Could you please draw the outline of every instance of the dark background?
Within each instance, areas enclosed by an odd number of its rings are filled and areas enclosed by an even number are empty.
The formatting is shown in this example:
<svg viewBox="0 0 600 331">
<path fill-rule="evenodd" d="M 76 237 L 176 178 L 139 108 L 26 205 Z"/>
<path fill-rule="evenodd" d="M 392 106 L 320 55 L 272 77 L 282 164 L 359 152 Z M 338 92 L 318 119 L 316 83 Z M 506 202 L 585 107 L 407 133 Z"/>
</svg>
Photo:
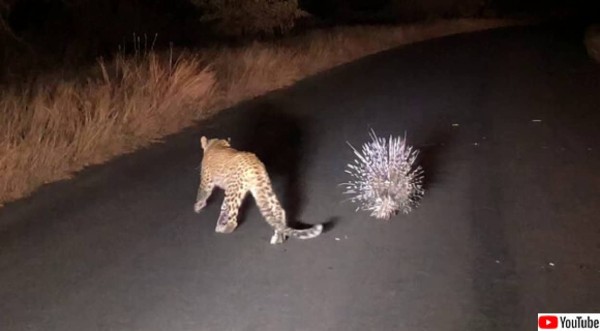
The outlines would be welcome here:
<svg viewBox="0 0 600 331">
<path fill-rule="evenodd" d="M 107 56 L 118 50 L 132 50 L 133 33 L 141 37 L 142 43 L 151 44 L 157 49 L 169 47 L 201 47 L 220 41 L 220 36 L 199 20 L 203 12 L 189 0 L 106 0 L 102 1 L 80 0 L 0 0 L 0 15 L 2 22 L 0 29 L 0 44 L 4 50 L 0 53 L 4 58 L 29 56 L 37 59 L 38 64 L 45 62 L 53 63 L 58 59 L 74 64 L 91 60 L 99 56 Z M 313 15 L 307 24 L 299 24 L 292 33 L 302 32 L 308 26 L 351 24 L 397 23 L 423 21 L 444 18 L 473 17 L 532 17 L 570 19 L 586 22 L 596 20 L 600 11 L 599 1 L 571 0 L 533 0 L 529 1 L 515 0 L 299 0 L 299 7 Z"/>
</svg>

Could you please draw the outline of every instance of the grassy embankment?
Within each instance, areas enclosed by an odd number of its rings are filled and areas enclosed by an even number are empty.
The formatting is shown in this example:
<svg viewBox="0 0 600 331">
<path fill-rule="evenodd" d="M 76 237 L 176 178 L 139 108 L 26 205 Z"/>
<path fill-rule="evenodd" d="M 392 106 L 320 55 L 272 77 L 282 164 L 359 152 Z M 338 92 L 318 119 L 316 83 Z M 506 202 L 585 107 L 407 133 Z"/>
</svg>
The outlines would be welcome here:
<svg viewBox="0 0 600 331">
<path fill-rule="evenodd" d="M 26 196 L 45 183 L 68 178 L 86 166 L 104 162 L 115 156 L 135 150 L 163 138 L 240 101 L 291 85 L 302 78 L 379 51 L 432 38 L 514 24 L 505 20 L 460 19 L 402 26 L 360 26 L 313 30 L 302 35 L 275 42 L 254 43 L 243 47 L 210 49 L 197 53 L 184 53 L 173 59 L 167 54 L 148 53 L 132 57 L 119 56 L 107 63 L 101 61 L 87 72 L 78 74 L 76 79 L 66 77 L 66 71 L 47 74 L 31 82 L 3 88 L 0 92 L 0 204 Z"/>
</svg>

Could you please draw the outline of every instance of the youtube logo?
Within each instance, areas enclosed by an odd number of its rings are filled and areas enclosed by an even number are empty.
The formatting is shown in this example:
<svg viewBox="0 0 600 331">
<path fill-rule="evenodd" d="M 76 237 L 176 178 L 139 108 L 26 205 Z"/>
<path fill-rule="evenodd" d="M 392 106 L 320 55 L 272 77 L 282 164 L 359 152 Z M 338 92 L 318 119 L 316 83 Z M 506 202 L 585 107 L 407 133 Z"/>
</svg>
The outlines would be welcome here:
<svg viewBox="0 0 600 331">
<path fill-rule="evenodd" d="M 600 331 L 600 314 L 564 313 L 538 313 L 538 331 L 548 330 L 561 331 L 559 330 L 580 331 Z"/>
<path fill-rule="evenodd" d="M 557 329 L 558 327 L 558 323 L 559 321 L 557 316 L 549 315 L 543 315 L 538 317 L 538 325 L 539 329 Z"/>
</svg>

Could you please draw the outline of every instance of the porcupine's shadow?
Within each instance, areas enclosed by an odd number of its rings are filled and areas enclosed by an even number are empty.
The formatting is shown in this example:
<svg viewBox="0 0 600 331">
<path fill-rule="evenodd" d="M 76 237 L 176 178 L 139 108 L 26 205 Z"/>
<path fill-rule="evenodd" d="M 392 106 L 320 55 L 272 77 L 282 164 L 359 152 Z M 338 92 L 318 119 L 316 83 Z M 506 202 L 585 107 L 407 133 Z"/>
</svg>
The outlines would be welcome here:
<svg viewBox="0 0 600 331">
<path fill-rule="evenodd" d="M 415 146 L 415 148 L 419 150 L 419 155 L 416 161 L 417 165 L 421 166 L 423 170 L 423 178 L 422 185 L 425 192 L 440 183 L 441 179 L 443 176 L 442 160 L 442 155 L 447 148 L 452 144 L 453 136 L 451 132 L 447 130 L 436 130 L 431 134 L 430 134 L 425 144 Z"/>
<path fill-rule="evenodd" d="M 237 149 L 254 153 L 263 162 L 274 185 L 274 191 L 286 212 L 288 224 L 295 228 L 305 228 L 311 226 L 298 222 L 298 217 L 304 205 L 304 171 L 306 167 L 305 150 L 307 139 L 306 133 L 309 122 L 306 118 L 291 113 L 269 101 L 257 101 L 251 103 L 238 120 L 239 135 L 232 137 L 232 146 Z M 249 203 L 255 203 L 253 199 L 247 197 L 240 208 L 239 219 L 240 226 L 245 221 Z"/>
</svg>

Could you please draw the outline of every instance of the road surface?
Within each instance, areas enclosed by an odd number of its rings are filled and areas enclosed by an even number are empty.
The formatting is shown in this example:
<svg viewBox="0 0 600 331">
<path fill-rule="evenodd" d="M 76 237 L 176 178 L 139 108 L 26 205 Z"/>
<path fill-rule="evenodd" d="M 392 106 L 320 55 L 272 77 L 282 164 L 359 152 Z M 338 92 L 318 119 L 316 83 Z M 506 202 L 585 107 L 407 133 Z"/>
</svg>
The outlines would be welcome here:
<svg viewBox="0 0 600 331">
<path fill-rule="evenodd" d="M 169 331 L 274 330 L 533 330 L 539 312 L 600 312 L 600 67 L 587 57 L 581 41 L 582 31 L 556 26 L 510 28 L 438 39 L 381 53 L 309 78 L 293 87 L 240 105 L 209 122 L 170 138 L 164 143 L 83 172 L 77 179 L 46 186 L 31 197 L 0 209 L 0 330 L 120 330 Z M 268 245 L 271 232 L 250 198 L 244 206 L 241 225 L 231 236 L 213 233 L 223 193 L 217 192 L 200 216 L 193 212 L 200 158 L 200 135 L 231 137 L 234 146 L 259 153 L 272 173 L 275 188 L 293 218 L 307 223 L 328 222 L 334 225 L 319 238 L 305 241 L 289 239 L 283 246 Z M 343 169 L 353 156 L 345 141 L 358 146 L 367 140 L 370 127 L 381 135 L 406 133 L 410 143 L 420 149 L 428 187 L 420 207 L 411 214 L 383 222 L 355 212 L 337 185 L 347 179 Z"/>
</svg>

